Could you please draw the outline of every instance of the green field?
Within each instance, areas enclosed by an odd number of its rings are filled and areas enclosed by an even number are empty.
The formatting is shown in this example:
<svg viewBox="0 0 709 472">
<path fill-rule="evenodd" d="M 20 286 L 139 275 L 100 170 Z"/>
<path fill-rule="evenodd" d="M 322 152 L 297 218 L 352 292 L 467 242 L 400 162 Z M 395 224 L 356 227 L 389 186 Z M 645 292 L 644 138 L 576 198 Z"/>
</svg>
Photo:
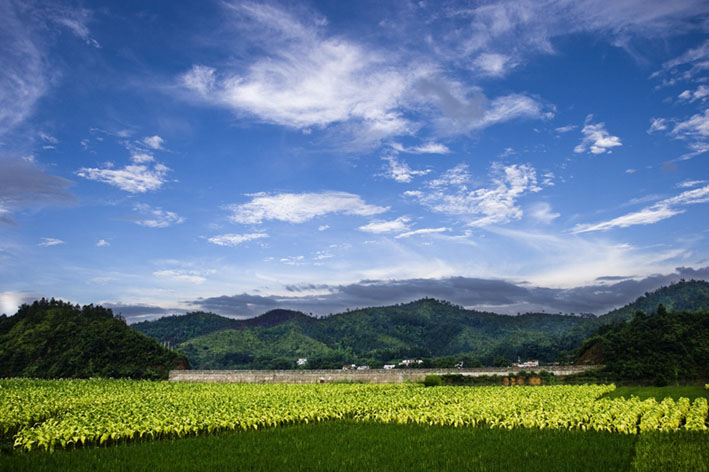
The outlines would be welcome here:
<svg viewBox="0 0 709 472">
<path fill-rule="evenodd" d="M 482 387 L 424 387 L 418 384 L 320 384 L 298 385 L 276 384 L 194 384 L 115 380 L 46 381 L 14 379 L 0 381 L 0 433 L 4 452 L 0 459 L 2 470 L 456 470 L 705 470 L 709 460 L 708 406 L 706 398 L 654 398 L 667 392 L 646 390 L 643 400 L 637 392 L 617 398 L 606 398 L 614 393 L 615 386 Z"/>
<path fill-rule="evenodd" d="M 115 446 L 86 448 L 70 451 L 17 453 L 0 457 L 0 471 L 50 471 L 61 470 L 84 471 L 213 471 L 226 470 L 249 471 L 333 471 L 344 470 L 367 471 L 492 471 L 515 470 L 560 472 L 575 471 L 708 471 L 709 443 L 705 433 L 650 433 L 638 435 L 620 435 L 616 433 L 522 429 L 458 428 L 454 427 L 356 423 L 345 421 L 283 427 L 172 440 L 162 440 Z"/>
</svg>

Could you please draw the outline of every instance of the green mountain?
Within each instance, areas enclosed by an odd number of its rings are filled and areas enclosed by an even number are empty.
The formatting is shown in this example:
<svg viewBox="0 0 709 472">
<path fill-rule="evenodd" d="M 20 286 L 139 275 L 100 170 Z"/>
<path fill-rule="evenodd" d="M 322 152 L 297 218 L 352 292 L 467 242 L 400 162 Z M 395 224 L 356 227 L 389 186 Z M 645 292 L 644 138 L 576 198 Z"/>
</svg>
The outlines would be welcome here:
<svg viewBox="0 0 709 472">
<path fill-rule="evenodd" d="M 129 328 L 123 320 L 114 317 L 111 310 L 98 306 L 89 305 L 81 307 L 60 301 L 42 299 L 30 305 L 23 305 L 14 316 L 0 316 L 0 377 L 73 378 L 100 377 L 123 377 L 153 379 L 167 378 L 169 370 L 175 368 L 190 368 L 186 358 L 161 346 L 158 342 Z"/>
<path fill-rule="evenodd" d="M 538 359 L 542 362 L 573 361 L 574 352 L 583 341 L 604 326 L 630 319 L 637 310 L 652 313 L 660 303 L 679 311 L 709 310 L 709 282 L 683 281 L 646 294 L 630 304 L 599 317 L 582 317 L 539 313 L 510 316 L 465 309 L 444 301 L 424 299 L 405 304 L 356 310 L 319 319 L 288 310 L 275 310 L 249 320 L 232 320 L 210 314 L 175 316 L 132 326 L 158 339 L 179 342 L 178 349 L 187 356 L 196 369 L 294 368 L 297 358 L 308 358 L 308 368 L 338 368 L 347 363 L 367 364 L 373 367 L 394 361 L 410 358 L 426 359 L 427 365 L 451 366 L 462 359 L 466 365 L 485 364 L 523 359 Z M 212 327 L 202 319 L 218 320 L 218 327 Z M 180 331 L 187 334 L 170 338 L 167 333 Z M 199 334 L 189 338 L 187 327 L 193 325 L 189 332 Z"/>
<path fill-rule="evenodd" d="M 267 326 L 274 326 L 287 321 L 295 317 L 306 317 L 306 315 L 296 311 L 277 309 L 263 314 L 257 317 L 244 320 L 238 320 L 210 313 L 200 312 L 194 312 L 183 315 L 174 315 L 160 318 L 153 321 L 146 321 L 130 325 L 133 329 L 157 340 L 175 345 L 200 336 L 225 329 L 231 329 L 236 330 L 250 327 Z"/>
<path fill-rule="evenodd" d="M 229 318 L 210 313 L 200 312 L 194 312 L 183 315 L 174 315 L 165 317 L 152 321 L 144 321 L 130 325 L 133 329 L 159 341 L 164 343 L 168 342 L 173 345 L 175 345 L 196 337 L 216 331 L 232 327 L 234 320 Z"/>
<path fill-rule="evenodd" d="M 635 301 L 598 318 L 599 324 L 603 325 L 632 319 L 637 311 L 642 311 L 648 314 L 654 313 L 659 305 L 663 305 L 669 311 L 709 311 L 709 283 L 704 281 L 685 281 L 681 281 L 658 289 L 650 293 L 646 293 Z"/>
<path fill-rule="evenodd" d="M 345 363 L 367 364 L 373 366 L 407 358 L 443 358 L 452 365 L 459 359 L 490 364 L 499 356 L 514 361 L 517 357 L 534 358 L 549 362 L 557 360 L 561 352 L 573 350 L 590 331 L 584 328 L 584 319 L 579 317 L 544 314 L 531 314 L 519 316 L 508 316 L 470 310 L 434 299 L 423 299 L 411 303 L 393 306 L 362 309 L 318 319 L 300 314 L 273 326 L 241 327 L 237 329 L 224 329 L 191 339 L 179 345 L 178 349 L 186 355 L 195 368 L 224 369 L 251 368 L 293 368 L 296 359 L 303 357 L 308 358 L 308 368 L 339 368 Z"/>
</svg>

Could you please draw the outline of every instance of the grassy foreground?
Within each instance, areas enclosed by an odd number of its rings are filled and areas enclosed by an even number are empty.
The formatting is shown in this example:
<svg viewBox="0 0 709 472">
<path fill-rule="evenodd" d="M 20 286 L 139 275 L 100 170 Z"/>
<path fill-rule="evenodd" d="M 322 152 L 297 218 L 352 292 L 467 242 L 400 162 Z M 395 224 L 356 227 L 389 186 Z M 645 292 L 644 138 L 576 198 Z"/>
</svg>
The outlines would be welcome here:
<svg viewBox="0 0 709 472">
<path fill-rule="evenodd" d="M 705 434 L 684 432 L 629 435 L 604 432 L 562 431 L 523 429 L 458 428 L 450 427 L 363 423 L 341 421 L 196 437 L 51 452 L 38 451 L 0 455 L 0 471 L 50 471 L 61 470 L 84 471 L 241 471 L 433 471 L 576 471 L 708 471 L 709 444 Z"/>
</svg>

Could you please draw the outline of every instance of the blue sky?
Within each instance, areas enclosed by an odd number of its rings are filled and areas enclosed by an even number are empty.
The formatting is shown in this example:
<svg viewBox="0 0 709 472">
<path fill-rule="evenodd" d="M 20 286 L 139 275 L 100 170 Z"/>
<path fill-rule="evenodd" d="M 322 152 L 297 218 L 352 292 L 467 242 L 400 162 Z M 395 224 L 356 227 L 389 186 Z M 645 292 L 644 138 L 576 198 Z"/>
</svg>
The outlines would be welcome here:
<svg viewBox="0 0 709 472">
<path fill-rule="evenodd" d="M 13 313 L 18 304 L 43 296 L 110 306 L 132 321 L 200 309 L 243 318 L 280 306 L 320 314 L 433 296 L 471 307 L 511 314 L 531 310 L 602 313 L 677 278 L 709 279 L 709 4 L 700 0 L 656 1 L 364 2 L 35 2 L 0 0 L 0 275 L 0 312 Z"/>
</svg>

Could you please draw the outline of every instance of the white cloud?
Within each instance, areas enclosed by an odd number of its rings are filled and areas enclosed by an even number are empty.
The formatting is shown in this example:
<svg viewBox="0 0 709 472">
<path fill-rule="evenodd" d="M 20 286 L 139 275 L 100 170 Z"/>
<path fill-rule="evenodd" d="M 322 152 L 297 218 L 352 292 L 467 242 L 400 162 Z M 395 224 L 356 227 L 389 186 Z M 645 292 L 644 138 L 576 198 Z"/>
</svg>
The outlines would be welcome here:
<svg viewBox="0 0 709 472">
<path fill-rule="evenodd" d="M 19 11 L 13 2 L 0 2 L 0 44 L 4 44 L 0 51 L 0 115 L 0 136 L 24 121 L 31 114 L 38 99 L 44 95 L 48 87 L 48 81 L 44 51 L 39 42 L 34 36 L 31 26 L 19 18 Z"/>
<path fill-rule="evenodd" d="M 658 131 L 663 131 L 667 129 L 668 128 L 667 121 L 666 119 L 662 118 L 652 118 L 650 127 L 647 131 L 648 135 Z"/>
<path fill-rule="evenodd" d="M 706 109 L 703 114 L 695 114 L 685 121 L 679 122 L 676 124 L 670 134 L 680 137 L 687 137 L 704 138 L 709 137 L 709 109 Z"/>
<path fill-rule="evenodd" d="M 46 133 L 40 131 L 39 135 L 40 139 L 45 142 L 53 144 L 58 144 L 59 140 L 55 137 Z"/>
<path fill-rule="evenodd" d="M 330 226 L 326 224 L 327 225 L 322 225 L 318 227 L 318 231 L 324 231 L 330 228 Z"/>
<path fill-rule="evenodd" d="M 468 170 L 467 164 L 459 164 L 454 167 L 446 171 L 438 178 L 428 182 L 428 187 L 457 186 L 463 186 L 471 180 L 471 176 Z"/>
<path fill-rule="evenodd" d="M 126 166 L 121 169 L 100 168 L 80 168 L 76 174 L 87 179 L 107 183 L 120 189 L 132 193 L 144 193 L 148 191 L 159 189 L 166 181 L 166 177 L 167 173 L 170 169 L 163 164 L 157 163 L 151 166 L 136 163 Z"/>
<path fill-rule="evenodd" d="M 544 202 L 540 202 L 530 207 L 529 212 L 530 217 L 539 222 L 544 224 L 548 224 L 560 216 L 560 214 L 552 211 L 551 204 Z"/>
<path fill-rule="evenodd" d="M 396 239 L 407 238 L 417 235 L 426 234 L 439 233 L 449 231 L 449 228 L 443 227 L 438 228 L 424 228 L 407 232 L 400 234 L 395 237 Z"/>
<path fill-rule="evenodd" d="M 677 159 L 681 161 L 684 160 L 688 160 L 709 151 L 709 142 L 703 142 L 700 141 L 692 143 L 688 145 L 691 150 L 691 152 L 684 154 Z"/>
<path fill-rule="evenodd" d="M 299 256 L 291 256 L 282 258 L 281 257 L 279 261 L 284 264 L 289 265 L 303 265 L 305 257 L 301 255 Z"/>
<path fill-rule="evenodd" d="M 97 48 L 101 47 L 97 40 L 91 37 L 88 25 L 92 19 L 92 11 L 82 8 L 77 8 L 65 7 L 57 4 L 53 5 L 50 4 L 43 14 L 47 15 L 48 19 L 68 29 L 76 36 L 84 41 L 88 45 Z"/>
<path fill-rule="evenodd" d="M 160 278 L 168 278 L 172 280 L 183 282 L 187 282 L 197 284 L 201 284 L 205 282 L 206 278 L 198 272 L 193 271 L 179 270 L 163 270 L 161 271 L 152 272 L 154 276 Z"/>
<path fill-rule="evenodd" d="M 389 145 L 398 152 L 414 154 L 447 154 L 451 152 L 449 148 L 443 144 L 434 142 L 428 142 L 418 146 L 406 147 L 399 143 L 394 142 Z"/>
<path fill-rule="evenodd" d="M 428 174 L 431 170 L 412 170 L 406 162 L 401 161 L 400 162 L 396 156 L 389 156 L 381 158 L 388 163 L 388 165 L 383 176 L 394 180 L 401 183 L 408 183 L 412 181 L 414 176 L 420 176 Z"/>
<path fill-rule="evenodd" d="M 585 124 L 582 130 L 584 137 L 580 144 L 574 148 L 574 153 L 583 153 L 588 151 L 594 154 L 602 154 L 608 152 L 610 153 L 613 147 L 622 146 L 620 139 L 618 137 L 610 135 L 605 128 L 605 123 L 602 122 L 593 124 L 591 122 L 593 115 L 588 115 L 585 120 Z"/>
<path fill-rule="evenodd" d="M 679 188 L 689 188 L 693 187 L 707 183 L 707 181 L 705 180 L 686 180 L 682 182 L 681 182 L 676 185 Z"/>
<path fill-rule="evenodd" d="M 147 152 L 143 151 L 134 151 L 131 155 L 131 159 L 134 163 L 141 164 L 152 162 L 154 161 L 153 155 Z"/>
<path fill-rule="evenodd" d="M 388 208 L 366 204 L 358 195 L 344 192 L 329 191 L 320 193 L 303 193 L 299 194 L 287 193 L 270 195 L 263 193 L 254 195 L 249 203 L 231 205 L 227 208 L 233 212 L 230 218 L 233 222 L 248 224 L 258 224 L 265 220 L 278 220 L 293 223 L 302 223 L 317 217 L 332 213 L 339 213 L 351 215 L 370 216 L 386 212 Z"/>
<path fill-rule="evenodd" d="M 390 221 L 375 221 L 357 228 L 362 231 L 377 234 L 395 232 L 405 231 L 409 228 L 407 223 L 411 220 L 407 217 L 401 217 Z"/>
<path fill-rule="evenodd" d="M 680 207 L 688 205 L 709 202 L 709 185 L 692 190 L 686 191 L 677 196 L 662 200 L 649 207 L 644 208 L 639 211 L 630 213 L 607 221 L 595 224 L 579 224 L 574 227 L 572 233 L 581 233 L 595 231 L 606 231 L 615 228 L 623 228 L 636 225 L 644 225 L 656 223 L 686 211 Z"/>
<path fill-rule="evenodd" d="M 491 101 L 490 106 L 485 112 L 482 120 L 476 127 L 488 126 L 497 123 L 507 121 L 518 118 L 530 118 L 549 119 L 554 116 L 553 111 L 545 111 L 545 107 L 538 101 L 525 95 L 519 94 L 513 94 L 497 98 Z"/>
<path fill-rule="evenodd" d="M 499 163 L 493 163 L 490 173 L 492 186 L 470 190 L 468 186 L 470 179 L 466 165 L 461 164 L 443 174 L 440 178 L 429 182 L 427 191 L 408 191 L 403 195 L 414 198 L 434 211 L 450 215 L 461 215 L 470 226 L 484 226 L 497 223 L 504 223 L 522 218 L 523 212 L 516 201 L 525 194 L 542 190 L 537 184 L 536 170 L 529 164 L 516 164 L 505 166 Z"/>
<path fill-rule="evenodd" d="M 144 216 L 133 219 L 134 222 L 139 225 L 154 228 L 163 228 L 182 223 L 186 220 L 174 212 L 164 210 L 160 208 L 154 208 L 146 204 L 136 204 L 134 208 L 135 211 L 140 213 Z"/>
<path fill-rule="evenodd" d="M 567 125 L 565 126 L 555 128 L 555 132 L 556 131 L 559 133 L 566 133 L 572 131 L 578 127 L 575 125 Z"/>
<path fill-rule="evenodd" d="M 229 5 L 238 18 L 245 19 L 245 29 L 250 28 L 254 30 L 250 39 L 267 51 L 264 57 L 253 62 L 244 70 L 218 70 L 202 65 L 196 65 L 181 78 L 182 84 L 209 102 L 253 115 L 266 122 L 297 128 L 322 127 L 351 120 L 359 121 L 374 129 L 386 128 L 392 134 L 405 134 L 410 126 L 396 109 L 400 98 L 413 78 L 412 71 L 394 65 L 386 55 L 365 48 L 343 38 L 323 37 L 318 27 L 306 25 L 287 12 L 267 5 L 245 2 L 238 5 Z"/>
<path fill-rule="evenodd" d="M 652 74 L 652 78 L 663 76 L 663 85 L 667 86 L 674 85 L 680 81 L 691 80 L 695 79 L 698 75 L 709 69 L 709 39 L 696 48 L 691 48 L 681 55 L 664 63 L 662 69 Z M 681 98 L 691 99 L 691 92 L 687 91 L 687 95 Z"/>
<path fill-rule="evenodd" d="M 237 5 L 223 2 L 230 14 L 225 16 L 228 25 L 234 27 L 241 40 L 224 45 L 230 49 L 248 48 L 258 52 L 247 61 L 214 66 L 196 64 L 178 78 L 180 83 L 193 97 L 210 105 L 228 108 L 239 114 L 265 122 L 298 129 L 309 134 L 315 129 L 329 128 L 326 136 L 340 141 L 337 149 L 370 147 L 391 136 L 409 136 L 431 123 L 441 136 L 464 133 L 516 118 L 547 118 L 553 115 L 538 100 L 522 94 L 512 94 L 492 100 L 489 107 L 481 90 L 467 83 L 459 83 L 445 77 L 447 66 L 444 55 L 426 56 L 389 48 L 374 48 L 351 38 L 328 36 L 320 21 L 307 14 L 297 17 L 284 9 L 258 3 L 241 2 Z M 478 66 L 487 73 L 500 75 L 515 64 L 508 56 L 487 53 L 478 56 Z M 446 153 L 447 148 L 439 144 L 409 149 L 405 152 Z"/>
<path fill-rule="evenodd" d="M 106 247 L 110 246 L 110 243 L 103 239 L 100 239 L 96 244 L 97 247 Z"/>
<path fill-rule="evenodd" d="M 494 53 L 481 53 L 473 62 L 473 64 L 484 73 L 491 76 L 498 77 L 502 76 L 512 68 L 515 66 L 515 65 L 508 56 Z"/>
<path fill-rule="evenodd" d="M 164 139 L 157 135 L 149 137 L 145 137 L 141 142 L 152 149 L 157 150 L 163 150 Z"/>
<path fill-rule="evenodd" d="M 46 247 L 64 244 L 64 241 L 54 238 L 47 238 L 46 237 L 42 238 L 42 242 L 38 244 L 38 245 L 42 247 Z"/>
<path fill-rule="evenodd" d="M 227 234 L 219 235 L 209 238 L 208 241 L 214 244 L 221 246 L 235 246 L 245 242 L 269 237 L 269 235 L 265 233 L 251 233 L 247 234 Z"/>
<path fill-rule="evenodd" d="M 686 90 L 679 95 L 679 99 L 689 101 L 690 104 L 698 100 L 705 101 L 708 96 L 709 98 L 709 86 L 701 85 L 693 92 Z"/>
</svg>

